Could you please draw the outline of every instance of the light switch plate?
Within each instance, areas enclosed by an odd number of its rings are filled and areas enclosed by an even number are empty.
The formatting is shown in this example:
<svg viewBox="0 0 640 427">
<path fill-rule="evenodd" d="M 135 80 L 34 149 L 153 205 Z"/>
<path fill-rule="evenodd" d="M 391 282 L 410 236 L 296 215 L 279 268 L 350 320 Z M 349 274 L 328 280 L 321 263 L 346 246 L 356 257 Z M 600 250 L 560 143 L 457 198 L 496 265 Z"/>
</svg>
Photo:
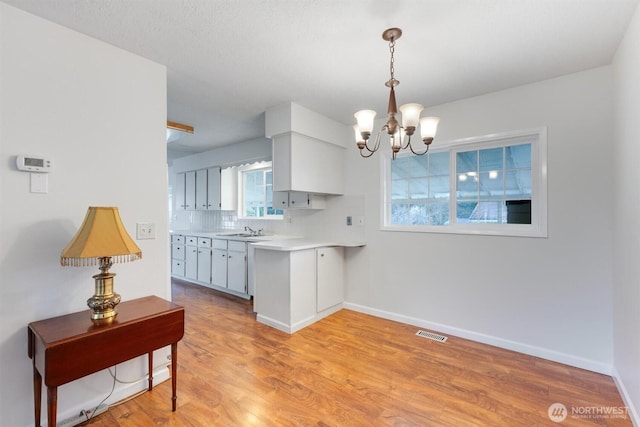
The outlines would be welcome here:
<svg viewBox="0 0 640 427">
<path fill-rule="evenodd" d="M 156 232 L 155 223 L 137 223 L 136 232 L 136 240 L 152 239 L 156 239 Z"/>
</svg>

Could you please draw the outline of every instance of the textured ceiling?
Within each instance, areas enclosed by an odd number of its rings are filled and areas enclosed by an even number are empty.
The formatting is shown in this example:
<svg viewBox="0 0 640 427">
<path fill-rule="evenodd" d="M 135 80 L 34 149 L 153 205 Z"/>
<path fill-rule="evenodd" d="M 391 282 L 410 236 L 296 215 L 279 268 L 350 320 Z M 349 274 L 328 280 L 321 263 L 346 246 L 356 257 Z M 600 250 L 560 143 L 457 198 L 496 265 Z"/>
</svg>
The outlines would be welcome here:
<svg viewBox="0 0 640 427">
<path fill-rule="evenodd" d="M 388 93 L 383 83 L 389 78 L 388 44 L 380 38 L 384 29 L 394 26 L 403 29 L 403 36 L 396 44 L 395 73 L 401 84 L 397 89 L 398 103 L 417 102 L 431 106 L 604 65 L 609 64 L 639 0 L 636 0 L 194 0 L 2 0 L 6 3 L 165 65 L 168 73 L 168 119 L 194 126 L 195 133 L 169 144 L 170 158 L 264 136 L 264 112 L 268 107 L 292 101 L 346 124 L 354 123 L 353 112 L 366 107 L 385 114 Z"/>
</svg>

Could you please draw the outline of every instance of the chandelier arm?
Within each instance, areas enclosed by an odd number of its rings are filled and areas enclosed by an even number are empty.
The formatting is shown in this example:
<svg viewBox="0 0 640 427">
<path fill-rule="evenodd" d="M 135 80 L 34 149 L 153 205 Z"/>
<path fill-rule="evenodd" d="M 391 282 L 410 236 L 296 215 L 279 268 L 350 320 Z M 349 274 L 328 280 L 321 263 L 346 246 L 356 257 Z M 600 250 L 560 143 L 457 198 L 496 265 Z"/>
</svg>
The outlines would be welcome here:
<svg viewBox="0 0 640 427">
<path fill-rule="evenodd" d="M 365 148 L 372 154 L 378 150 L 380 142 L 381 136 L 382 131 L 386 128 L 386 124 L 377 134 L 373 149 L 369 148 L 369 147 L 366 140 L 365 143 Z"/>
<path fill-rule="evenodd" d="M 413 148 L 411 144 L 408 144 L 408 147 L 413 154 L 418 155 L 426 155 L 429 150 L 430 145 L 427 145 L 427 147 L 425 151 L 421 153 L 416 152 Z"/>
<path fill-rule="evenodd" d="M 405 145 L 400 148 L 403 150 L 404 150 L 411 147 L 411 135 L 409 135 L 406 137 L 407 141 Z"/>
</svg>

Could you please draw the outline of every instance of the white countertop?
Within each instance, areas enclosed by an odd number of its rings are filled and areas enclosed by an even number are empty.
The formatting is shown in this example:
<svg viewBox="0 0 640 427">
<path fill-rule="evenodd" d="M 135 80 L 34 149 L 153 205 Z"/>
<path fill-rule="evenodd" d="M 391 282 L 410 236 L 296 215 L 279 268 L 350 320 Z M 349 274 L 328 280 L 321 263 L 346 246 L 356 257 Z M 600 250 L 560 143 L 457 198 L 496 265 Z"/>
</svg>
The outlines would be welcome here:
<svg viewBox="0 0 640 427">
<path fill-rule="evenodd" d="M 223 230 L 208 232 L 203 232 L 184 230 L 170 230 L 170 234 L 179 234 L 187 236 L 203 237 L 230 240 L 237 240 L 251 242 L 261 242 L 275 240 L 300 239 L 300 236 L 280 235 L 269 235 L 247 236 L 232 235 L 236 233 L 244 233 L 243 231 Z"/>
<path fill-rule="evenodd" d="M 276 239 L 262 242 L 252 243 L 252 245 L 255 249 L 259 249 L 279 251 L 293 251 L 318 248 L 323 247 L 339 246 L 346 247 L 356 247 L 365 246 L 366 242 L 347 242 L 325 241 L 302 238 L 290 238 L 292 239 L 280 240 Z"/>
</svg>

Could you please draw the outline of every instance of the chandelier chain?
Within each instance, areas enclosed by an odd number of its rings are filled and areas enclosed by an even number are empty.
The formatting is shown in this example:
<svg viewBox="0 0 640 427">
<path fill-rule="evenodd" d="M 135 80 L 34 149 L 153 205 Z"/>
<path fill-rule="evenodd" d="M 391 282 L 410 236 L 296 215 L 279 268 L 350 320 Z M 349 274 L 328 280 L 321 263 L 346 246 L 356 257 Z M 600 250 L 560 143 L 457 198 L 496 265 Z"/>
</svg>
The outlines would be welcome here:
<svg viewBox="0 0 640 427">
<path fill-rule="evenodd" d="M 394 59 L 395 41 L 393 38 L 389 43 L 390 55 L 391 53 L 390 62 L 390 82 L 392 82 L 395 80 L 394 75 L 394 70 L 395 72 L 394 65 Z"/>
</svg>

